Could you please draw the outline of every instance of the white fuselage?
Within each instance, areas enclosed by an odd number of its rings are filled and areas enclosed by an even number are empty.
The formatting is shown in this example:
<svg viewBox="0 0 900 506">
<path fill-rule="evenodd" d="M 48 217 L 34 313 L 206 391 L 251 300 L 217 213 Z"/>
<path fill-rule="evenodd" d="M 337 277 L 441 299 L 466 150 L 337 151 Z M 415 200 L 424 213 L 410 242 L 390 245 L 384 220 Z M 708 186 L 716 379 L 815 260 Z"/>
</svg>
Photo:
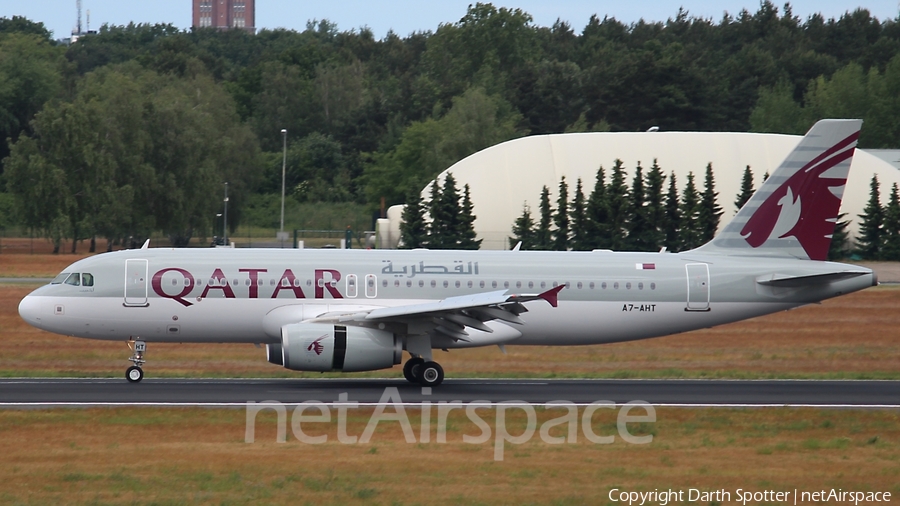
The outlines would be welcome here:
<svg viewBox="0 0 900 506">
<path fill-rule="evenodd" d="M 540 301 L 529 303 L 521 325 L 497 321 L 487 322 L 494 332 L 471 331 L 470 342 L 433 338 L 433 348 L 484 346 L 490 344 L 555 345 L 586 345 L 648 338 L 703 328 L 792 308 L 877 284 L 872 273 L 824 283 L 787 287 L 770 287 L 758 282 L 776 276 L 811 276 L 861 269 L 855 266 L 806 260 L 685 253 L 550 252 L 345 250 L 257 250 L 235 249 L 183 250 L 161 248 L 101 254 L 72 264 L 64 272 L 90 274 L 91 286 L 57 283 L 41 287 L 22 300 L 18 311 L 29 324 L 52 332 L 91 339 L 171 342 L 280 343 L 282 326 L 337 312 L 351 312 L 432 302 L 458 296 L 503 290 L 511 294 L 537 294 L 558 285 L 567 286 L 559 294 L 558 308 Z"/>
</svg>

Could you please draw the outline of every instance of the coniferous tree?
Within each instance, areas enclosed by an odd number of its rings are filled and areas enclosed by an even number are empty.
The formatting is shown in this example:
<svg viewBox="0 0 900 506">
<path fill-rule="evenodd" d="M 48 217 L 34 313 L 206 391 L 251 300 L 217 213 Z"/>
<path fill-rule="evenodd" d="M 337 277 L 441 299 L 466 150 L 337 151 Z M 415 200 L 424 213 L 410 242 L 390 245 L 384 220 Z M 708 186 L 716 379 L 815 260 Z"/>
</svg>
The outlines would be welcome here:
<svg viewBox="0 0 900 506">
<path fill-rule="evenodd" d="M 888 203 L 884 208 L 882 251 L 880 255 L 881 260 L 894 261 L 900 261 L 900 194 L 898 194 L 898 186 L 895 182 L 892 187 Z"/>
<path fill-rule="evenodd" d="M 648 225 L 648 230 L 647 237 L 650 248 L 655 251 L 660 249 L 666 242 L 665 238 L 666 228 L 666 217 L 665 206 L 663 202 L 663 188 L 666 176 L 662 172 L 655 158 L 646 178 L 645 185 L 646 196 L 645 199 L 645 214 Z"/>
<path fill-rule="evenodd" d="M 523 206 L 523 213 L 515 222 L 512 229 L 513 237 L 508 238 L 511 250 L 520 242 L 522 243 L 521 250 L 527 250 L 534 249 L 535 241 L 535 224 L 532 218 L 529 206 L 525 203 Z"/>
<path fill-rule="evenodd" d="M 553 220 L 556 228 L 553 234 L 553 249 L 560 251 L 564 251 L 568 250 L 570 229 L 569 224 L 568 193 L 568 186 L 565 180 L 565 176 L 562 176 L 559 185 L 559 195 L 557 201 L 557 206 L 556 213 Z"/>
<path fill-rule="evenodd" d="M 718 194 L 715 190 L 714 178 L 712 166 L 710 162 L 706 168 L 704 187 L 704 191 L 701 197 L 698 212 L 698 217 L 700 228 L 700 235 L 699 239 L 701 244 L 711 241 L 715 237 L 721 216 L 723 212 L 717 201 Z"/>
<path fill-rule="evenodd" d="M 585 197 L 581 178 L 578 178 L 573 203 L 570 222 L 571 228 L 571 245 L 572 249 L 582 251 L 591 249 L 590 242 L 588 236 L 588 226 Z"/>
<path fill-rule="evenodd" d="M 753 183 L 753 176 L 749 165 L 747 165 L 743 174 L 740 190 L 734 203 L 738 212 L 751 197 L 754 192 Z"/>
<path fill-rule="evenodd" d="M 769 171 L 766 171 L 763 176 L 763 177 L 762 181 L 765 182 L 770 176 L 768 172 Z"/>
<path fill-rule="evenodd" d="M 879 258 L 880 248 L 882 241 L 883 211 L 880 203 L 879 184 L 877 175 L 873 175 L 870 185 L 870 195 L 868 203 L 859 217 L 861 219 L 856 251 L 863 259 L 874 260 Z"/>
<path fill-rule="evenodd" d="M 607 249 L 611 248 L 611 241 L 609 235 L 609 214 L 604 170 L 602 165 L 598 170 L 593 191 L 588 199 L 587 208 L 587 236 L 588 246 L 584 249 Z"/>
<path fill-rule="evenodd" d="M 665 213 L 666 220 L 665 225 L 665 246 L 670 251 L 679 251 L 681 247 L 680 232 L 681 223 L 680 200 L 678 195 L 676 177 L 673 171 L 669 176 L 669 182 L 668 191 L 666 196 Z"/>
<path fill-rule="evenodd" d="M 844 220 L 846 213 L 842 213 L 838 215 L 831 241 L 829 247 L 828 260 L 835 261 L 840 260 L 847 257 L 848 253 L 849 234 L 847 230 L 850 221 Z"/>
<path fill-rule="evenodd" d="M 433 200 L 431 204 L 432 216 L 429 243 L 430 249 L 456 249 L 459 244 L 459 236 L 461 209 L 459 201 L 459 195 L 453 175 L 448 173 L 444 182 L 444 187 L 440 190 L 436 205 Z M 434 186 L 432 192 L 436 192 Z"/>
<path fill-rule="evenodd" d="M 427 247 L 428 235 L 428 227 L 424 217 L 424 203 L 422 198 L 420 192 L 413 191 L 407 199 L 408 203 L 404 209 L 401 218 L 400 231 L 401 237 L 400 244 L 400 248 L 405 249 L 410 249 Z"/>
<path fill-rule="evenodd" d="M 427 225 L 427 230 L 428 238 L 426 242 L 427 247 L 431 249 L 444 249 L 444 244 L 441 237 L 435 234 L 435 221 L 441 222 L 445 221 L 440 205 L 441 199 L 441 191 L 436 178 L 431 185 L 430 199 L 427 207 L 430 221 Z"/>
<path fill-rule="evenodd" d="M 700 197 L 695 186 L 693 173 L 689 172 L 687 179 L 687 183 L 682 195 L 681 204 L 679 210 L 681 217 L 681 224 L 679 232 L 680 240 L 680 250 L 684 251 L 695 248 L 701 245 L 702 226 L 699 219 L 700 211 Z"/>
<path fill-rule="evenodd" d="M 461 212 L 459 217 L 457 234 L 458 240 L 456 247 L 463 250 L 476 250 L 480 248 L 482 239 L 476 239 L 477 235 L 475 229 L 474 224 L 476 217 L 473 212 L 473 205 L 471 201 L 469 184 L 465 184 Z"/>
<path fill-rule="evenodd" d="M 645 192 L 642 166 L 638 163 L 632 183 L 630 195 L 630 214 L 628 238 L 628 248 L 635 251 L 651 251 L 653 247 L 649 237 L 649 225 L 645 207 Z"/>
<path fill-rule="evenodd" d="M 538 227 L 535 232 L 535 239 L 533 249 L 540 250 L 549 250 L 553 249 L 553 243 L 551 231 L 552 215 L 552 209 L 550 203 L 550 193 L 548 188 L 544 186 L 541 194 L 539 207 L 540 213 L 540 221 Z"/>
<path fill-rule="evenodd" d="M 625 171 L 621 160 L 616 159 L 612 171 L 610 183 L 606 190 L 609 218 L 609 229 L 611 248 L 615 250 L 621 250 L 626 248 L 628 243 L 628 222 L 630 207 L 628 189 L 625 183 Z"/>
</svg>

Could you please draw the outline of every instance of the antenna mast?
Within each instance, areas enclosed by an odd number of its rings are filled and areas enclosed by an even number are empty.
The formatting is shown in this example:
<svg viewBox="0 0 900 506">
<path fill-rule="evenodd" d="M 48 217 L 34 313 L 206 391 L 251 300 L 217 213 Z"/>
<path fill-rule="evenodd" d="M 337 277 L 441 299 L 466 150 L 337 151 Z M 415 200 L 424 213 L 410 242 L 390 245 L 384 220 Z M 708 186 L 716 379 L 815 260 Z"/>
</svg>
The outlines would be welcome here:
<svg viewBox="0 0 900 506">
<path fill-rule="evenodd" d="M 76 33 L 80 35 L 82 32 L 82 4 L 81 0 L 76 0 L 77 14 L 77 18 Z"/>
</svg>

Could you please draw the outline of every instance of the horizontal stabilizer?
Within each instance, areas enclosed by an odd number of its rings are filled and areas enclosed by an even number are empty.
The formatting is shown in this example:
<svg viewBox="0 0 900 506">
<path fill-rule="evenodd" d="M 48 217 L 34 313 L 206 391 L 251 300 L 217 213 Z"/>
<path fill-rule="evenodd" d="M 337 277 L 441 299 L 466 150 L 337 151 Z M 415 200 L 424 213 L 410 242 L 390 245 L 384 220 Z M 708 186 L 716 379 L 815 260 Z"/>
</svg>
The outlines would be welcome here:
<svg viewBox="0 0 900 506">
<path fill-rule="evenodd" d="M 843 280 L 865 275 L 872 274 L 868 271 L 842 271 L 842 272 L 797 276 L 789 276 L 776 274 L 762 278 L 757 278 L 757 283 L 761 285 L 779 287 L 799 287 L 822 284 Z"/>
</svg>

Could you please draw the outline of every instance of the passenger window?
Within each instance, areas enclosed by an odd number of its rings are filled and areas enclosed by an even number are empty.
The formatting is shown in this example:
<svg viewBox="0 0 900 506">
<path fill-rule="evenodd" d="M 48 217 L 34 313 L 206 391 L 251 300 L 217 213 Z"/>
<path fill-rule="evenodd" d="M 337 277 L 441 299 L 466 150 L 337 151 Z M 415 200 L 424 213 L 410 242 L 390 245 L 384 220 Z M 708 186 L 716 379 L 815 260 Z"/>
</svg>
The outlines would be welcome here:
<svg viewBox="0 0 900 506">
<path fill-rule="evenodd" d="M 82 286 L 92 287 L 94 283 L 94 280 L 92 274 L 88 273 L 83 273 L 82 276 Z"/>
<path fill-rule="evenodd" d="M 65 284 L 71 285 L 74 286 L 80 286 L 80 274 L 78 273 L 73 273 L 69 275 L 69 277 L 65 280 Z"/>
<path fill-rule="evenodd" d="M 444 280 L 446 281 L 443 281 L 443 286 L 444 288 L 448 288 L 448 281 Z"/>
<path fill-rule="evenodd" d="M 68 277 L 71 274 L 69 273 L 63 272 L 65 273 L 61 273 L 54 278 L 51 282 L 51 284 L 60 284 L 64 282 Z"/>
</svg>

